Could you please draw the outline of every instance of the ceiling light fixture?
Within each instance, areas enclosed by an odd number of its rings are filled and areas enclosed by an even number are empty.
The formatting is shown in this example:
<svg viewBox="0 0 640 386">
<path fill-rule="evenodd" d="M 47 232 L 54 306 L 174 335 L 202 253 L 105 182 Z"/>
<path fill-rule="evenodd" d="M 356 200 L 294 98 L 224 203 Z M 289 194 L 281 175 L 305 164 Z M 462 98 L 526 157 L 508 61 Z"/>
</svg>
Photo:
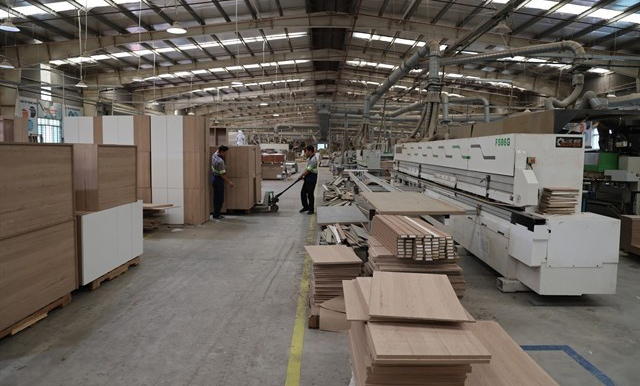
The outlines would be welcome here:
<svg viewBox="0 0 640 386">
<path fill-rule="evenodd" d="M 494 27 L 492 31 L 499 34 L 508 34 L 512 32 L 511 28 L 508 26 L 504 20 L 502 20 Z"/>
<path fill-rule="evenodd" d="M 87 88 L 88 86 L 83 80 L 79 80 L 81 81 L 79 82 L 75 85 L 75 87 L 82 88 Z"/>
<path fill-rule="evenodd" d="M 233 86 L 242 86 L 243 84 L 243 82 L 239 81 L 232 81 L 231 84 Z"/>
<path fill-rule="evenodd" d="M 131 81 L 134 82 L 144 82 L 144 78 L 143 78 L 139 76 L 134 76 Z"/>
<path fill-rule="evenodd" d="M 0 68 L 3 69 L 14 69 L 15 67 L 6 59 L 5 59 L 0 62 Z"/>
<path fill-rule="evenodd" d="M 8 32 L 18 32 L 21 30 L 10 21 L 12 20 L 7 19 L 1 24 L 0 25 L 0 30 Z"/>
<path fill-rule="evenodd" d="M 175 21 L 166 31 L 169 33 L 178 35 L 187 33 L 187 30 L 183 28 L 179 22 L 177 21 Z"/>
<path fill-rule="evenodd" d="M 265 102 L 263 102 L 258 105 L 260 106 L 268 106 L 269 104 Z"/>
<path fill-rule="evenodd" d="M 276 113 L 272 115 L 274 116 L 272 117 L 278 117 L 281 115 L 277 113 Z"/>
</svg>

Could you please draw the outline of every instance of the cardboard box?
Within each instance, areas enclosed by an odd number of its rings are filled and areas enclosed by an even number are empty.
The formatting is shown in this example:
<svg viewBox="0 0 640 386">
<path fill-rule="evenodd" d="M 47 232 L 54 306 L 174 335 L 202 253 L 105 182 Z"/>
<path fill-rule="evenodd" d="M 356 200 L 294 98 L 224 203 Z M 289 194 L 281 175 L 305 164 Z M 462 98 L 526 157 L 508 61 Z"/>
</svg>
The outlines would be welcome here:
<svg viewBox="0 0 640 386">
<path fill-rule="evenodd" d="M 76 211 L 99 211 L 137 201 L 137 151 L 135 146 L 80 144 L 73 144 L 74 164 L 74 180 Z"/>
<path fill-rule="evenodd" d="M 73 149 L 71 145 L 56 144 L 0 143 L 0 239 L 32 231 L 73 219 L 74 213 Z"/>
<path fill-rule="evenodd" d="M 0 292 L 0 332 L 78 288 L 75 230 L 75 220 L 72 220 L 9 238 L 0 241 Z"/>
</svg>

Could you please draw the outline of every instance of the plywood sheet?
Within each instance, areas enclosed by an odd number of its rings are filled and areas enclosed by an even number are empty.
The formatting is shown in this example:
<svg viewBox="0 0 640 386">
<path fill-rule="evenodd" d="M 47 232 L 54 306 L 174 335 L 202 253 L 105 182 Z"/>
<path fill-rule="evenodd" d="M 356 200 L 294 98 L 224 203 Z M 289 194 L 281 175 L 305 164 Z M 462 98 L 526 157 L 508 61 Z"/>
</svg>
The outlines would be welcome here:
<svg viewBox="0 0 640 386">
<path fill-rule="evenodd" d="M 444 215 L 465 214 L 465 211 L 461 208 L 433 198 L 418 192 L 363 192 L 362 196 L 378 213 L 383 214 L 410 215 L 416 216 L 425 215 Z"/>
<path fill-rule="evenodd" d="M 472 332 L 475 336 L 491 354 L 491 361 L 487 364 L 472 364 L 472 372 L 468 376 L 465 386 L 557 386 L 558 384 L 506 333 L 498 323 L 491 321 L 478 321 L 477 323 L 465 325 L 465 328 Z"/>
<path fill-rule="evenodd" d="M 374 272 L 372 282 L 369 314 L 371 320 L 437 321 L 442 322 L 470 322 L 474 321 L 465 311 L 458 299 L 446 275 L 408 273 L 386 272 Z"/>
<path fill-rule="evenodd" d="M 0 331 L 28 316 L 77 288 L 77 271 L 75 229 L 75 221 L 71 220 L 60 224 L 48 227 L 6 239 L 0 241 L 0 295 Z"/>
<path fill-rule="evenodd" d="M 346 264 L 361 264 L 362 262 L 360 258 L 355 254 L 351 248 L 343 245 L 319 245 L 315 246 L 304 246 L 314 265 L 337 264 L 335 265 Z"/>
<path fill-rule="evenodd" d="M 27 144 L 2 143 L 0 147 L 0 239 L 31 231 L 72 219 L 74 218 L 73 185 L 73 151 L 71 145 Z"/>
<path fill-rule="evenodd" d="M 321 206 L 317 208 L 317 221 L 318 225 L 327 225 L 339 223 L 340 224 L 353 224 L 368 223 L 368 220 L 357 206 Z"/>
<path fill-rule="evenodd" d="M 459 325 L 418 325 L 368 322 L 366 326 L 367 337 L 373 357 L 373 362 L 377 364 L 445 364 L 468 363 L 488 363 L 491 358 L 491 354 L 475 336 L 470 330 Z"/>
<path fill-rule="evenodd" d="M 102 210 L 122 205 L 136 201 L 137 175 L 136 168 L 137 164 L 137 160 L 136 148 L 132 146 L 110 146 L 102 145 L 98 147 L 98 167 L 97 171 L 98 181 L 98 200 L 96 209 L 90 207 L 83 210 Z"/>
<path fill-rule="evenodd" d="M 369 317 L 368 312 L 368 308 L 362 301 L 361 297 L 358 292 L 359 290 L 358 285 L 356 280 L 342 280 L 345 304 L 346 318 L 350 321 L 368 321 Z"/>
</svg>

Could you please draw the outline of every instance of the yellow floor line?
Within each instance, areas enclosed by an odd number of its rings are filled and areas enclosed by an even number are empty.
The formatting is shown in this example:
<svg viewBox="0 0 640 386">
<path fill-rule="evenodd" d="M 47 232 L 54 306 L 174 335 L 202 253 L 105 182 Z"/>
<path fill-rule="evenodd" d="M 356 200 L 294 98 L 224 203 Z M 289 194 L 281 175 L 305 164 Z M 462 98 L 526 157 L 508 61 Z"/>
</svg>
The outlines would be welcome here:
<svg viewBox="0 0 640 386">
<path fill-rule="evenodd" d="M 311 261 L 309 255 L 305 254 L 303 273 L 300 283 L 299 296 L 298 295 L 296 314 L 292 336 L 285 386 L 300 386 L 300 381 L 302 355 L 305 327 L 306 319 L 307 299 L 309 288 L 309 278 L 311 265 Z M 309 217 L 309 221 L 306 241 L 307 245 L 314 245 L 316 232 L 316 215 L 314 214 Z"/>
</svg>

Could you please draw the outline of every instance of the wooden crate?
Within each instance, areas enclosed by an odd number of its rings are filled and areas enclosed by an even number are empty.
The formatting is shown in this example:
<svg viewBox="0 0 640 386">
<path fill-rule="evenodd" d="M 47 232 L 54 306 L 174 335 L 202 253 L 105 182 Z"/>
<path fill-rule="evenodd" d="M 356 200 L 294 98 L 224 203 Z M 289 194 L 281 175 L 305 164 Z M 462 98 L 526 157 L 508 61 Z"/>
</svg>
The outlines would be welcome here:
<svg viewBox="0 0 640 386">
<path fill-rule="evenodd" d="M 74 194 L 73 181 L 73 150 L 70 145 L 52 144 L 32 144 L 0 143 L 0 239 L 2 239 L 74 219 L 73 198 Z"/>
<path fill-rule="evenodd" d="M 73 144 L 74 164 L 74 180 L 76 211 L 100 211 L 136 201 L 137 190 L 137 152 L 135 146 L 80 144 Z"/>
<path fill-rule="evenodd" d="M 76 243 L 75 236 L 75 219 L 5 239 L 0 241 L 0 290 L 0 331 L 1 331 L 28 317 L 34 313 L 78 288 L 77 281 Z"/>
</svg>

